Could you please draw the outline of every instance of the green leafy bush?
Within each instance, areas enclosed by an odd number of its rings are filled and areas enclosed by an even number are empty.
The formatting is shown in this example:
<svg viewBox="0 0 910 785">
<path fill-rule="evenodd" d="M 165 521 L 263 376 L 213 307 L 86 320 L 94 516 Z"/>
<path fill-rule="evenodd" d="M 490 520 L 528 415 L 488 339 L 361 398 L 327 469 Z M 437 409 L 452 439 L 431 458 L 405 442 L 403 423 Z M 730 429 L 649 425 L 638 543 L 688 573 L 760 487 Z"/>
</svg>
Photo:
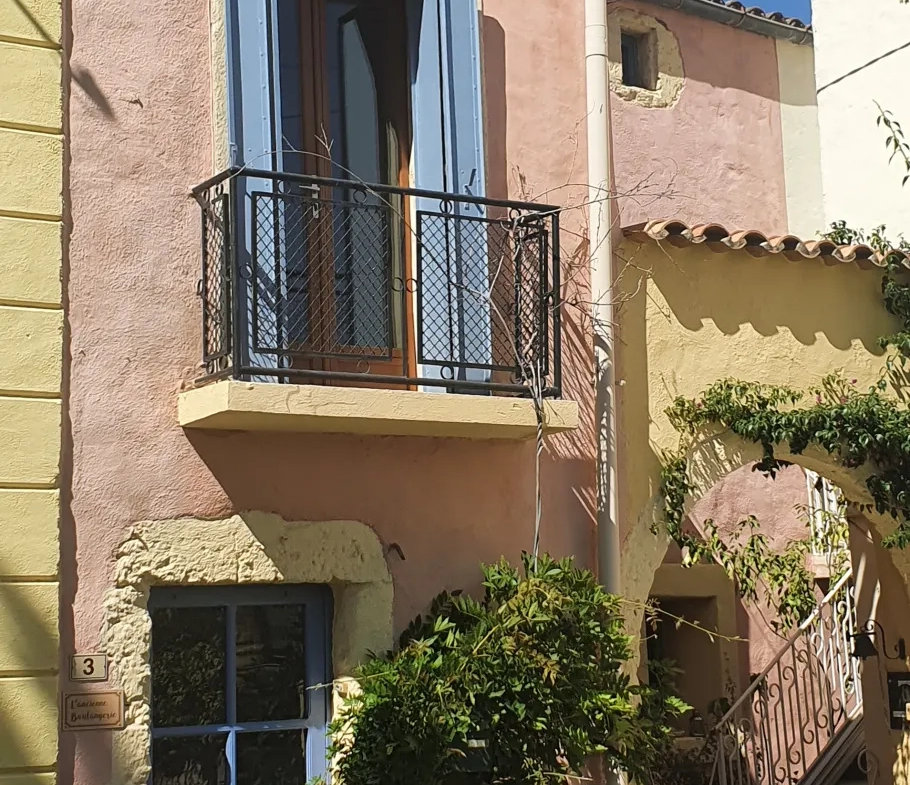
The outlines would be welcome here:
<svg viewBox="0 0 910 785">
<path fill-rule="evenodd" d="M 480 602 L 458 593 L 438 595 L 426 618 L 418 617 L 403 634 L 396 650 L 367 662 L 357 675 L 362 691 L 350 698 L 333 727 L 338 774 L 345 785 L 438 785 L 463 771 L 483 769 L 486 781 L 536 783 L 582 772 L 589 757 L 602 752 L 606 763 L 642 775 L 673 742 L 668 720 L 689 708 L 661 687 L 634 686 L 620 668 L 631 657 L 630 638 L 625 635 L 619 598 L 604 593 L 590 572 L 574 568 L 572 561 L 524 556 L 522 572 L 503 561 L 483 568 L 485 596 Z M 478 767 L 476 757 L 478 739 L 484 745 Z"/>
</svg>

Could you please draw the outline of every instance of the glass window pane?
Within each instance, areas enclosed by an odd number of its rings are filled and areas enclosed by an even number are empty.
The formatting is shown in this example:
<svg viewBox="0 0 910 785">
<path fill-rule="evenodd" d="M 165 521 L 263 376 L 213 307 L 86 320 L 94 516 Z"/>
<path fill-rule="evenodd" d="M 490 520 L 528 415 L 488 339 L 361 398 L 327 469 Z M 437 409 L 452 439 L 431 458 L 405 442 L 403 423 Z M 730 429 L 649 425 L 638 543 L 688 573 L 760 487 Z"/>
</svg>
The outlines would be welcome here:
<svg viewBox="0 0 910 785">
<path fill-rule="evenodd" d="M 242 606 L 237 608 L 237 722 L 248 722 L 297 719 L 306 717 L 306 697 L 304 628 L 304 605 L 264 605 L 260 606 Z"/>
<path fill-rule="evenodd" d="M 226 785 L 230 781 L 226 757 L 227 735 L 211 735 L 190 737 L 154 739 L 152 751 L 152 785 Z"/>
<path fill-rule="evenodd" d="M 226 722 L 225 699 L 226 608 L 221 607 L 163 608 L 152 611 L 152 693 L 153 725 L 157 728 L 217 724 Z"/>
<path fill-rule="evenodd" d="M 237 785 L 305 785 L 307 779 L 305 754 L 306 730 L 299 730 L 250 733 L 238 733 L 236 737 L 237 749 Z"/>
</svg>

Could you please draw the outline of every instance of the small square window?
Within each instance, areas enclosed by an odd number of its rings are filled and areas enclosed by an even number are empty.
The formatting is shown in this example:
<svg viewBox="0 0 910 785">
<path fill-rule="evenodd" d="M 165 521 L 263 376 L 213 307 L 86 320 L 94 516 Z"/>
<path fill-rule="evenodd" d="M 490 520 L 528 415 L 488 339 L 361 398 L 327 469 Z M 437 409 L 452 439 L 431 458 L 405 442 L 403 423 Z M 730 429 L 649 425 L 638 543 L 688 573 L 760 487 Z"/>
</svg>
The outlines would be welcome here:
<svg viewBox="0 0 910 785">
<path fill-rule="evenodd" d="M 655 80 L 652 72 L 651 35 L 621 31 L 622 83 L 628 86 L 651 90 L 655 89 Z"/>
</svg>

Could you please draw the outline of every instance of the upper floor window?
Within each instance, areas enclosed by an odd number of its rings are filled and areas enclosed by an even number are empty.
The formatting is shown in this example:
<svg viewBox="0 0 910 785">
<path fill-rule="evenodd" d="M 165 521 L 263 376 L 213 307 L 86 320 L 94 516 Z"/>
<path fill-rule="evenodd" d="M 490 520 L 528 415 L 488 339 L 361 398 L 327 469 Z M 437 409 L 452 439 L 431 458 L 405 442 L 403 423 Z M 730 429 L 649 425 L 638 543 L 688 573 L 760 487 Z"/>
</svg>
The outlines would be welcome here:
<svg viewBox="0 0 910 785">
<path fill-rule="evenodd" d="M 257 587 L 153 588 L 149 604 L 152 621 L 152 785 L 302 785 L 325 771 L 329 672 L 329 591 L 323 587 Z"/>
<path fill-rule="evenodd" d="M 660 19 L 628 8 L 611 8 L 608 19 L 608 50 L 610 57 L 610 81 L 612 93 L 621 100 L 647 108 L 667 108 L 674 105 L 682 92 L 685 80 L 679 42 L 669 26 Z"/>
<path fill-rule="evenodd" d="M 648 89 L 654 89 L 648 82 L 648 65 L 649 59 L 647 35 L 621 31 L 622 83 L 627 86 Z"/>
<path fill-rule="evenodd" d="M 277 4 L 277 21 L 279 62 L 277 123 L 286 171 L 393 185 L 407 185 L 409 130 L 407 27 L 403 0 L 378 0 L 366 3 L 355 0 L 283 0 Z"/>
</svg>

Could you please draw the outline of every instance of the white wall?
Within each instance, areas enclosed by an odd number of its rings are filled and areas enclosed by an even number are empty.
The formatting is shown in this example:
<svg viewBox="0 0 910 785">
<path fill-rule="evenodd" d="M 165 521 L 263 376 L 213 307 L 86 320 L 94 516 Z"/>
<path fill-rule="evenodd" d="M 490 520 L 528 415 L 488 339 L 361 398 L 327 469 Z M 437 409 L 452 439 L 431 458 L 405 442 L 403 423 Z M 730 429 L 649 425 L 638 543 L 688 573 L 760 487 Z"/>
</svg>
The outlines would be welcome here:
<svg viewBox="0 0 910 785">
<path fill-rule="evenodd" d="M 781 130 L 782 138 L 788 228 L 788 232 L 804 239 L 813 239 L 826 228 L 822 202 L 821 161 L 813 47 L 780 40 L 776 41 L 780 93 Z"/>
<path fill-rule="evenodd" d="M 910 133 L 910 6 L 895 0 L 813 0 L 813 22 L 815 30 L 816 75 L 820 125 L 825 219 L 828 224 L 836 220 L 846 220 L 850 226 L 868 229 L 886 223 L 889 234 L 910 233 L 910 183 L 903 189 L 900 184 L 906 169 L 896 159 L 889 167 L 884 130 L 876 125 L 876 100 L 892 112 Z"/>
</svg>

